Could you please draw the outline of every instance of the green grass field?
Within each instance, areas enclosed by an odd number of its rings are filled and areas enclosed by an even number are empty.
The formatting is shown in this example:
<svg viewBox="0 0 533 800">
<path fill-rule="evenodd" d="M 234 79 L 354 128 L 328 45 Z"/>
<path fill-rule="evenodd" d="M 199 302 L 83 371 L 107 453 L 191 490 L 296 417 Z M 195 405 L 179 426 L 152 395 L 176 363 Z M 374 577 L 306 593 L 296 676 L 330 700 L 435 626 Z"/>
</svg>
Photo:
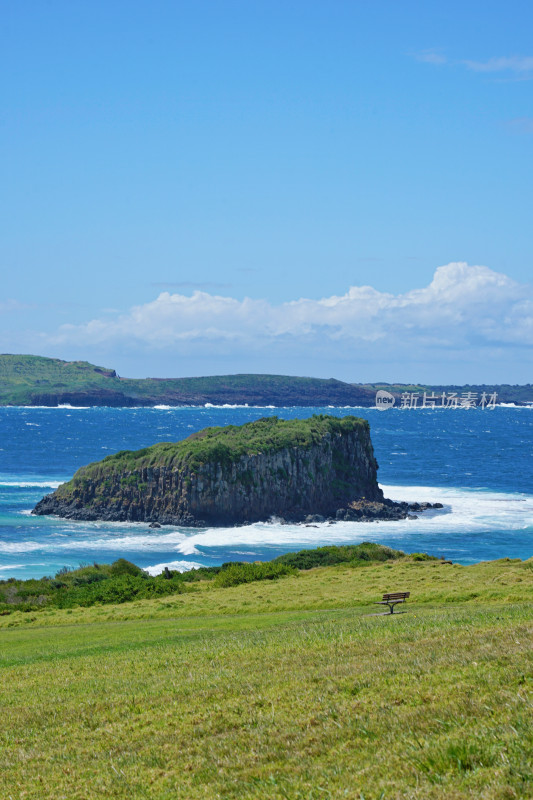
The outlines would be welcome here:
<svg viewBox="0 0 533 800">
<path fill-rule="evenodd" d="M 533 712 L 532 637 L 533 561 L 499 561 L 465 567 L 438 562 L 401 560 L 387 563 L 320 568 L 270 581 L 220 588 L 205 580 L 186 593 L 122 604 L 0 615 L 1 714 L 0 789 L 1 798 L 86 798 L 270 798 L 353 798 L 369 800 L 403 798 L 533 798 Z M 412 591 L 405 612 L 395 616 L 368 616 L 381 609 L 371 604 L 386 590 Z"/>
</svg>

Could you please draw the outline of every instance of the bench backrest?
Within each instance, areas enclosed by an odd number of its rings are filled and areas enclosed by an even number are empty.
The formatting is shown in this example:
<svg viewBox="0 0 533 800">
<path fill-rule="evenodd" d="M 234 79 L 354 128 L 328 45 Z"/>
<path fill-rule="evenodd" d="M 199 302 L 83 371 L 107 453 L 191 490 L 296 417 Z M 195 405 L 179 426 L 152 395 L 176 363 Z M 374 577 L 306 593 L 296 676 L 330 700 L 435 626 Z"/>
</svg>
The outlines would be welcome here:
<svg viewBox="0 0 533 800">
<path fill-rule="evenodd" d="M 410 596 L 410 592 L 399 592 L 395 593 L 389 593 L 383 594 L 383 601 L 394 600 L 406 599 Z"/>
</svg>

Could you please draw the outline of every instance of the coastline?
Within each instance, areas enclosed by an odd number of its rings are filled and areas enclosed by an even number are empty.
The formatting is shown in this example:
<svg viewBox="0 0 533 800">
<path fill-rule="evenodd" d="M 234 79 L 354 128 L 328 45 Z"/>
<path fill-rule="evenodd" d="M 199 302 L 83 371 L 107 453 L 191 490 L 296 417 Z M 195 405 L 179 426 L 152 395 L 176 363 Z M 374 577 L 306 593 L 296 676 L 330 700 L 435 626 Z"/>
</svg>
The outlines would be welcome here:
<svg viewBox="0 0 533 800">
<path fill-rule="evenodd" d="M 19 512 L 0 519 L 0 564 L 2 577 L 41 577 L 45 574 L 52 574 L 63 566 L 77 567 L 81 563 L 104 561 L 123 556 L 145 568 L 157 564 L 169 564 L 177 560 L 212 565 L 232 560 L 264 560 L 291 550 L 333 544 L 354 544 L 370 540 L 409 552 L 425 551 L 467 565 L 508 557 L 526 560 L 533 555 L 533 494 L 496 492 L 488 489 L 468 489 L 453 487 L 401 486 L 381 485 L 390 497 L 413 499 L 427 497 L 440 500 L 444 506 L 441 511 L 427 511 L 416 520 L 323 523 L 282 525 L 275 521 L 229 528 L 190 529 L 171 526 L 153 530 L 141 522 L 79 522 L 55 518 L 25 516 L 24 499 L 43 491 L 38 487 L 5 487 L 11 497 L 21 496 Z"/>
<path fill-rule="evenodd" d="M 142 567 L 181 559 L 213 564 L 244 558 L 265 558 L 296 548 L 372 540 L 411 552 L 422 550 L 452 558 L 454 562 L 466 564 L 505 557 L 526 559 L 533 554 L 532 463 L 533 433 L 528 415 L 509 407 L 472 414 L 392 414 L 367 410 L 380 469 L 377 476 L 386 496 L 394 500 L 443 502 L 444 512 L 425 512 L 418 520 L 358 523 L 317 524 L 319 528 L 265 523 L 231 529 L 181 529 L 172 527 L 157 531 L 142 523 L 88 523 L 24 515 L 46 492 L 48 487 L 27 485 L 34 483 L 54 485 L 68 479 L 80 465 L 125 447 L 140 447 L 156 440 L 176 440 L 207 425 L 236 424 L 272 413 L 299 417 L 301 410 L 226 409 L 198 408 L 175 411 L 90 408 L 86 410 L 61 409 L 59 413 L 27 408 L 0 412 L 3 440 L 0 458 L 0 500 L 0 564 L 3 575 L 25 576 L 51 574 L 61 568 L 124 555 Z M 314 408 L 309 411 L 344 414 L 351 411 Z M 195 547 L 201 556 L 184 554 L 183 549 Z"/>
</svg>

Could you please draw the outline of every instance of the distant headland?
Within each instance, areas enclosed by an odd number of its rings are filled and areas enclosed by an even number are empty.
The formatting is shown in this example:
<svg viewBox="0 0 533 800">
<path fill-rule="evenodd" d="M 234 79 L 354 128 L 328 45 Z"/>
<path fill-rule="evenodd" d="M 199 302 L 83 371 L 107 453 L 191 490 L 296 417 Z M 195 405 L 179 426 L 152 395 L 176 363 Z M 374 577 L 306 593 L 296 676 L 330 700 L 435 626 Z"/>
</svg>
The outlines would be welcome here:
<svg viewBox="0 0 533 800">
<path fill-rule="evenodd" d="M 85 361 L 68 361 L 31 355 L 2 354 L 0 358 L 0 406 L 41 406 L 56 407 L 60 405 L 123 407 L 153 407 L 158 405 L 183 406 L 226 405 L 324 407 L 374 407 L 377 390 L 383 389 L 391 393 L 398 402 L 403 392 L 440 392 L 444 391 L 497 393 L 499 402 L 525 405 L 533 402 L 533 385 L 482 385 L 448 386 L 377 383 L 373 384 L 349 383 L 339 380 L 264 374 L 245 374 L 165 379 L 152 378 L 132 379 L 119 377 L 114 369 L 97 366 Z"/>
</svg>

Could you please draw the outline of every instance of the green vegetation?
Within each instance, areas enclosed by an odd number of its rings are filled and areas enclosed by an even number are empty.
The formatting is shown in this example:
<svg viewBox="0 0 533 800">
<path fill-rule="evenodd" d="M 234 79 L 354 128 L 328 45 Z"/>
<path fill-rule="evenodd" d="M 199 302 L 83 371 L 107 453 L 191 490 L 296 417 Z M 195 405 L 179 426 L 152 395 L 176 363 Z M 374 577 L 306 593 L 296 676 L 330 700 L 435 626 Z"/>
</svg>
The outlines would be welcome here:
<svg viewBox="0 0 533 800">
<path fill-rule="evenodd" d="M 187 590 L 194 590 L 198 581 L 212 581 L 214 587 L 227 587 L 264 580 L 272 580 L 318 566 L 329 566 L 341 563 L 357 566 L 371 562 L 391 560 L 401 558 L 411 558 L 404 553 L 378 544 L 364 543 L 356 546 L 327 547 L 287 554 L 268 562 L 229 562 L 219 566 L 201 568 L 182 573 L 168 570 L 155 577 L 151 577 L 139 567 L 122 558 L 110 565 L 94 563 L 74 570 L 63 568 L 53 577 L 24 580 L 11 579 L 0 581 L 0 614 L 5 615 L 17 611 L 32 612 L 53 606 L 61 608 L 88 607 L 98 604 L 120 603 L 160 596 L 182 593 Z"/>
<path fill-rule="evenodd" d="M 309 570 L 278 580 L 218 588 L 213 580 L 196 580 L 192 591 L 122 604 L 0 615 L 3 726 L 0 753 L 0 796 L 7 798 L 80 800 L 100 796 L 113 799 L 192 800 L 204 799 L 313 800 L 324 797 L 375 800 L 511 800 L 533 796 L 531 707 L 533 686 L 531 660 L 533 562 L 502 560 L 467 567 L 401 558 L 355 568 L 351 563 Z M 411 590 L 405 614 L 368 617 L 380 607 L 371 604 L 386 590 Z M 115 570 L 126 572 L 132 568 L 121 564 Z"/>
<path fill-rule="evenodd" d="M 318 406 L 331 405 L 374 406 L 375 391 L 381 387 L 399 396 L 402 391 L 456 391 L 497 392 L 500 401 L 523 403 L 533 402 L 533 385 L 434 386 L 397 384 L 350 384 L 333 379 L 321 379 L 274 375 L 238 375 L 167 379 L 128 379 L 117 376 L 114 370 L 96 366 L 86 362 L 70 362 L 30 355 L 18 355 L 0 354 L 0 405 L 56 405 L 60 404 L 125 406 L 166 404 L 177 405 L 229 404 Z"/>
<path fill-rule="evenodd" d="M 285 554 L 276 558 L 273 563 L 285 564 L 301 570 L 306 570 L 318 567 L 332 566 L 343 563 L 350 563 L 359 566 L 361 562 L 384 561 L 406 557 L 405 553 L 385 546 L 368 542 L 357 545 L 333 546 L 335 545 L 320 547 L 312 550 L 306 549 L 293 553 Z M 437 558 L 423 554 L 426 559 L 435 560 Z"/>
<path fill-rule="evenodd" d="M 60 404 L 112 406 L 129 406 L 165 404 L 176 405 L 230 404 L 315 406 L 320 405 L 373 405 L 373 396 L 371 392 L 334 379 L 321 379 L 272 375 L 238 375 L 167 379 L 128 379 L 117 376 L 114 370 L 95 366 L 87 362 L 71 362 L 29 355 L 6 355 L 0 355 L 0 405 L 56 405 Z"/>
<path fill-rule="evenodd" d="M 222 569 L 217 575 L 214 581 L 215 587 L 229 587 L 247 583 L 251 583 L 260 580 L 275 580 L 281 577 L 298 573 L 295 568 L 285 564 L 266 562 L 264 563 L 237 563 L 227 564 L 225 569 Z"/>
<path fill-rule="evenodd" d="M 64 568 L 53 578 L 21 580 L 11 579 L 0 581 L 0 614 L 5 615 L 16 611 L 33 612 L 52 607 L 67 608 L 92 606 L 98 604 L 118 604 L 153 597 L 184 593 L 187 584 L 189 591 L 195 588 L 190 585 L 204 579 L 212 581 L 214 586 L 225 587 L 264 580 L 274 580 L 283 576 L 295 574 L 297 570 L 289 565 L 273 562 L 257 563 L 229 562 L 219 567 L 202 568 L 183 573 L 168 570 L 159 576 L 152 577 L 135 565 L 122 558 L 110 565 L 96 564 L 73 570 Z"/>
<path fill-rule="evenodd" d="M 0 358 L 0 405 L 32 405 L 32 394 L 41 395 L 51 393 L 79 392 L 91 387 L 95 389 L 104 389 L 117 380 L 115 372 L 83 361 L 71 362 L 28 355 L 16 355 L 2 354 Z"/>
<path fill-rule="evenodd" d="M 132 600 L 182 592 L 181 584 L 174 580 L 164 581 L 158 578 L 152 578 L 135 565 L 122 558 L 110 565 L 97 564 L 81 567 L 76 570 L 63 569 L 53 578 L 47 577 L 40 579 L 0 581 L 0 613 L 5 615 L 19 609 L 28 612 L 39 610 L 52 606 L 62 608 L 100 604 L 128 602 Z"/>
<path fill-rule="evenodd" d="M 366 437 L 369 429 L 368 421 L 351 416 L 340 418 L 327 415 L 315 415 L 307 419 L 282 420 L 276 417 L 265 418 L 238 426 L 233 425 L 207 428 L 177 443 L 160 443 L 135 451 L 124 450 L 81 468 L 77 471 L 72 480 L 59 487 L 55 494 L 62 499 L 68 497 L 77 486 L 84 487 L 87 482 L 95 482 L 101 490 L 105 491 L 110 476 L 134 473 L 120 479 L 122 485 L 135 485 L 141 480 L 140 471 L 155 466 L 176 469 L 187 468 L 192 471 L 198 470 L 205 463 L 216 463 L 229 466 L 244 455 L 272 453 L 290 447 L 307 447 L 319 443 L 326 435 L 358 431 Z M 253 482 L 253 474 L 249 472 L 249 480 Z"/>
</svg>

